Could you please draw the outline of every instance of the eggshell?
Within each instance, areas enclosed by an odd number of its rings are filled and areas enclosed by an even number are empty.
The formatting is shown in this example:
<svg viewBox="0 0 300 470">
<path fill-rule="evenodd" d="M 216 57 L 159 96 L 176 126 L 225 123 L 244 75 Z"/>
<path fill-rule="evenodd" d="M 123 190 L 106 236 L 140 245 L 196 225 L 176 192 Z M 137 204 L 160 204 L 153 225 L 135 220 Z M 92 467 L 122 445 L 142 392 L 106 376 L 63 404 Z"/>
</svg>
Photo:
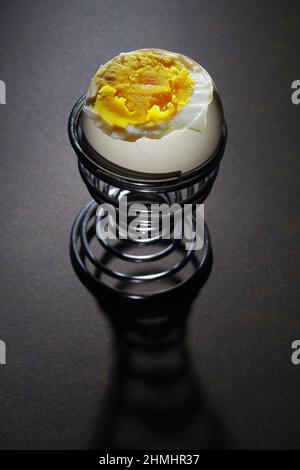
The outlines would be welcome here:
<svg viewBox="0 0 300 470">
<path fill-rule="evenodd" d="M 82 122 L 84 134 L 89 143 L 98 153 L 111 162 L 129 170 L 155 174 L 180 171 L 185 172 L 192 170 L 206 161 L 213 153 L 216 149 L 222 135 L 223 125 L 223 112 L 220 98 L 215 89 L 213 99 L 209 106 L 207 112 L 207 123 L 205 129 L 201 132 L 189 129 L 176 130 L 158 139 L 154 139 L 143 137 L 135 141 L 128 141 L 114 138 L 105 133 L 98 127 L 94 123 L 86 113 L 82 112 Z"/>
</svg>

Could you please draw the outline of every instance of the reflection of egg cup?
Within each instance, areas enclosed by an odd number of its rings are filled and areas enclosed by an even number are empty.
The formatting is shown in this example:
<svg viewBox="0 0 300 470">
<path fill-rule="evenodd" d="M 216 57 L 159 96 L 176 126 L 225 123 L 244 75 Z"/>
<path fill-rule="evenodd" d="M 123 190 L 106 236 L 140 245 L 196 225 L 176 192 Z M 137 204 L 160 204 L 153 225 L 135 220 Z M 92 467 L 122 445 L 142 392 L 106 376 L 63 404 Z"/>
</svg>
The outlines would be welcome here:
<svg viewBox="0 0 300 470">
<path fill-rule="evenodd" d="M 157 237 L 150 237 L 140 240 L 118 240 L 101 239 L 96 237 L 97 209 L 99 204 L 110 203 L 118 210 L 120 199 L 126 195 L 128 208 L 134 203 L 142 203 L 146 205 L 149 215 L 151 215 L 150 203 L 185 204 L 192 204 L 194 227 L 196 204 L 202 204 L 210 192 L 218 172 L 219 164 L 224 152 L 228 132 L 224 121 L 222 136 L 215 151 L 205 162 L 196 168 L 185 173 L 178 172 L 155 174 L 137 172 L 125 169 L 107 160 L 94 149 L 85 138 L 82 127 L 82 110 L 86 96 L 82 96 L 76 103 L 71 113 L 69 121 L 69 138 L 78 158 L 80 173 L 93 199 L 78 215 L 73 226 L 71 236 L 71 254 L 74 265 L 80 275 L 97 286 L 105 287 L 109 292 L 136 299 L 142 299 L 168 293 L 183 285 L 203 269 L 210 255 L 210 243 L 208 230 L 205 223 L 203 247 L 199 250 L 185 249 L 185 240 L 172 238 L 168 240 L 162 239 L 162 233 Z M 143 228 L 150 234 L 151 225 Z"/>
</svg>

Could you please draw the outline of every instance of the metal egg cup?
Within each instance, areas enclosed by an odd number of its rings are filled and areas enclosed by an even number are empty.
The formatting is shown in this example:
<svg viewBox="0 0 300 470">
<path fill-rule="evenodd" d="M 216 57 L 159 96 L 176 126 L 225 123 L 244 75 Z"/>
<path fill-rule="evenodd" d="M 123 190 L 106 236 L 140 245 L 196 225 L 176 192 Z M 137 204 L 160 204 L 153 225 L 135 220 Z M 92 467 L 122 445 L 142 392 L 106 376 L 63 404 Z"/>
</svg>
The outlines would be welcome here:
<svg viewBox="0 0 300 470">
<path fill-rule="evenodd" d="M 85 94 L 76 103 L 71 112 L 68 125 L 69 138 L 78 158 L 79 171 L 93 199 L 78 214 L 72 227 L 70 250 L 74 267 L 84 281 L 90 283 L 97 289 L 105 289 L 106 293 L 116 294 L 131 299 L 147 299 L 169 294 L 183 286 L 193 278 L 201 273 L 211 254 L 211 244 L 207 224 L 204 225 L 204 242 L 201 250 L 185 249 L 184 240 L 173 238 L 165 240 L 162 236 L 136 240 L 117 240 L 113 242 L 96 237 L 97 206 L 104 203 L 112 204 L 118 212 L 119 201 L 125 194 L 129 205 L 138 202 L 145 204 L 150 215 L 150 203 L 191 204 L 193 211 L 193 222 L 196 205 L 204 202 L 211 190 L 218 173 L 219 165 L 224 153 L 227 137 L 227 127 L 224 121 L 223 132 L 217 148 L 212 156 L 202 165 L 186 173 L 177 172 L 164 174 L 153 174 L 130 171 L 111 163 L 93 149 L 85 138 L 82 128 L 81 117 Z M 144 228 L 151 234 L 151 225 Z"/>
</svg>

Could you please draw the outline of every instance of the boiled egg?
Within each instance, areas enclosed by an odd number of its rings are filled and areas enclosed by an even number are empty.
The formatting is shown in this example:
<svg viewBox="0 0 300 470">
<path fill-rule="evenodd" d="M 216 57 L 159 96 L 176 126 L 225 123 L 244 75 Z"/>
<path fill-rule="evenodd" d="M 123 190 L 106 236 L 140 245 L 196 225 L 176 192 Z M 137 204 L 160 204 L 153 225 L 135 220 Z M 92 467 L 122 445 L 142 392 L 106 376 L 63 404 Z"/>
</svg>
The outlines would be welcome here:
<svg viewBox="0 0 300 470">
<path fill-rule="evenodd" d="M 214 153 L 221 139 L 224 121 L 221 101 L 210 76 L 204 68 L 193 60 L 181 54 L 159 49 L 142 49 L 118 55 L 100 67 L 93 78 L 87 93 L 82 116 L 83 131 L 88 142 L 100 155 L 112 163 L 129 170 L 153 174 L 190 171 L 203 163 Z"/>
</svg>

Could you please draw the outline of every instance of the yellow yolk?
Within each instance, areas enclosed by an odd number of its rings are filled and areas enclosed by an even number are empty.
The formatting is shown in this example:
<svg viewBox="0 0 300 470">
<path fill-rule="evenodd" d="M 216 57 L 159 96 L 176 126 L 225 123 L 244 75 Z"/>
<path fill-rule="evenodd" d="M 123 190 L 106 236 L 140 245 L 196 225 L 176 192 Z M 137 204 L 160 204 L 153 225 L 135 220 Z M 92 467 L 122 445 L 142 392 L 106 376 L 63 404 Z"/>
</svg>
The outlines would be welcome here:
<svg viewBox="0 0 300 470">
<path fill-rule="evenodd" d="M 188 70 L 172 57 L 164 56 L 149 52 L 140 52 L 129 55 L 119 56 L 97 72 L 94 78 L 100 85 L 94 102 L 92 106 L 102 119 L 111 125 L 125 128 L 129 125 L 151 127 L 158 123 L 169 119 L 179 111 L 187 102 L 193 91 L 193 80 Z"/>
</svg>

